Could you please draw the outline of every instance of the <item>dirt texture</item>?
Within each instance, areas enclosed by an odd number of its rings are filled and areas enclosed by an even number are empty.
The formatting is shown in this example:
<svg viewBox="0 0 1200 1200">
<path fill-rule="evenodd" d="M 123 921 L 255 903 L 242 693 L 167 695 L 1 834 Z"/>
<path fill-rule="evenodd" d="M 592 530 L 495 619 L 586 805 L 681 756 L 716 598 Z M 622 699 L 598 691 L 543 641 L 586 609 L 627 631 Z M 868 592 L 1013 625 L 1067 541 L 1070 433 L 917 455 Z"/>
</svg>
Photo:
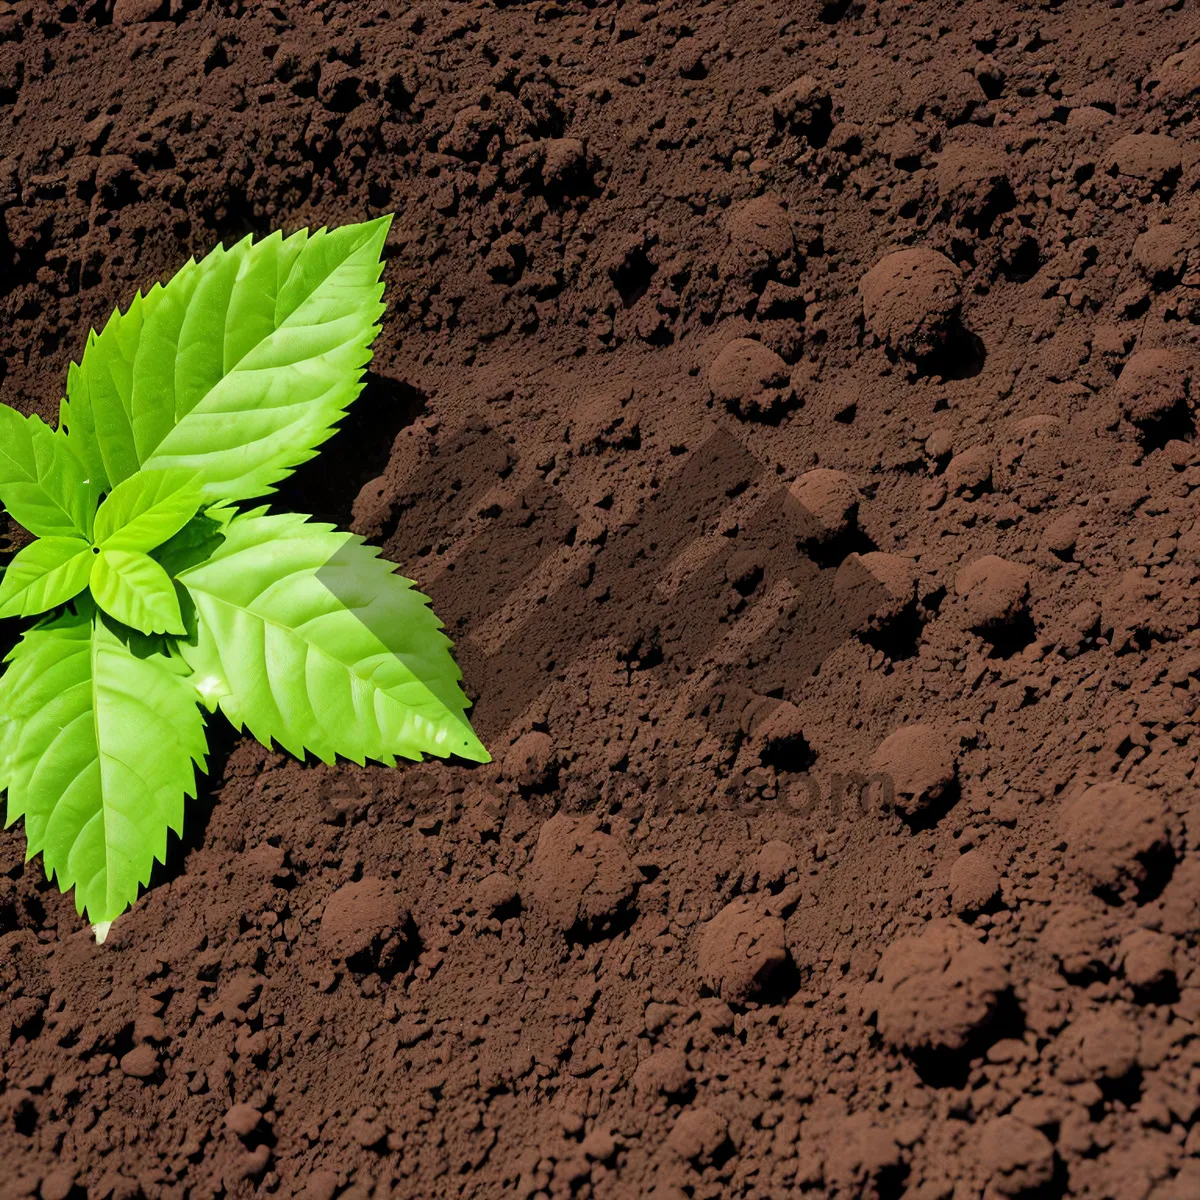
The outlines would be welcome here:
<svg viewBox="0 0 1200 1200">
<path fill-rule="evenodd" d="M 422 586 L 450 631 L 492 763 L 326 768 L 214 731 L 212 772 L 164 869 L 101 947 L 25 852 L 19 824 L 0 835 L 0 1192 L 43 1199 L 545 1197 L 1192 1200 L 1200 1194 L 1200 496 L 1200 14 L 1192 0 L 939 4 L 829 0 L 687 3 L 152 0 L 0 5 L 0 399 L 51 419 L 88 327 L 220 240 L 396 213 L 386 249 L 387 316 L 365 392 L 326 451 L 282 486 L 280 506 L 352 526 Z"/>
</svg>

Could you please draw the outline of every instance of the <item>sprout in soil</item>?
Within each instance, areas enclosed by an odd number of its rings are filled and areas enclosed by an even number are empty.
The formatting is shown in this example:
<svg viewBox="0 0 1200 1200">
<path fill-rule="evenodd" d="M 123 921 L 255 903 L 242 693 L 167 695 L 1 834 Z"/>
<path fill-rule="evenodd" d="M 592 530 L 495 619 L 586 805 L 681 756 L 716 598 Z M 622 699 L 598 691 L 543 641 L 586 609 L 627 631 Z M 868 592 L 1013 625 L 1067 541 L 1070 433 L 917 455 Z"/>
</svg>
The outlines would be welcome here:
<svg viewBox="0 0 1200 1200">
<path fill-rule="evenodd" d="M 41 852 L 45 869 L 102 939 L 166 855 L 168 829 L 182 833 L 185 797 L 196 798 L 195 765 L 206 765 L 205 717 L 219 708 L 236 728 L 295 754 L 387 763 L 433 755 L 490 761 L 469 723 L 450 643 L 426 598 L 360 538 L 302 515 L 249 506 L 318 452 L 358 394 L 384 309 L 381 253 L 391 217 L 219 247 L 111 315 L 100 335 L 91 330 L 80 364 L 71 364 L 57 429 L 0 404 L 0 503 L 36 538 L 16 554 L 0 582 L 0 617 L 40 617 L 11 650 L 0 684 L 0 786 L 7 791 L 5 827 L 24 816 L 28 859 Z"/>
</svg>

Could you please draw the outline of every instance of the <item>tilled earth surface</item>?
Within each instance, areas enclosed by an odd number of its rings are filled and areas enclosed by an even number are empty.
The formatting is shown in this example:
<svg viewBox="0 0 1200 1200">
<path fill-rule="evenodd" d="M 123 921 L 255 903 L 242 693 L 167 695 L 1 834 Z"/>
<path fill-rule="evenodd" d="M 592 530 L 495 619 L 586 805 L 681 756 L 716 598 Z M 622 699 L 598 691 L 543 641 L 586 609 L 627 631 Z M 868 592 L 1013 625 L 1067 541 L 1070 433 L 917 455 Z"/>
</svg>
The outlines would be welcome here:
<svg viewBox="0 0 1200 1200">
<path fill-rule="evenodd" d="M 1200 453 L 1192 414 L 1200 394 L 1200 19 L 1194 2 L 1098 3 L 503 3 L 0 2 L 0 398 L 54 420 L 69 361 L 114 307 L 221 241 L 396 212 L 386 251 L 387 314 L 366 390 L 327 451 L 283 486 L 280 503 L 356 529 L 420 584 L 449 628 L 493 763 L 324 768 L 216 732 L 208 782 L 150 889 L 101 946 L 25 853 L 19 824 L 0 835 L 0 1187 L 16 1198 L 593 1196 L 1192 1199 L 1200 1194 L 1200 732 Z"/>
</svg>

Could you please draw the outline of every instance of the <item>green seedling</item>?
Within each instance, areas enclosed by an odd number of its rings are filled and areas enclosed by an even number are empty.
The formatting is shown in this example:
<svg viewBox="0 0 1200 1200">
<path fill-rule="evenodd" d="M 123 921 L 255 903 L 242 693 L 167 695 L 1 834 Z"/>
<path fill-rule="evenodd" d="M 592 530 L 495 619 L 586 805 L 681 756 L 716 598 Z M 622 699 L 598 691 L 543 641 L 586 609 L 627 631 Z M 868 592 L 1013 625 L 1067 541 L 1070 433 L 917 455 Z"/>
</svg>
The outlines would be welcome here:
<svg viewBox="0 0 1200 1200">
<path fill-rule="evenodd" d="M 165 857 L 168 830 L 182 833 L 185 797 L 196 798 L 195 766 L 206 767 L 205 713 L 220 709 L 237 728 L 299 756 L 394 763 L 428 754 L 490 761 L 469 723 L 450 642 L 424 596 L 358 537 L 300 515 L 247 507 L 315 455 L 358 394 L 384 309 L 381 253 L 391 218 L 219 247 L 111 316 L 100 335 L 91 330 L 80 364 L 71 364 L 57 429 L 0 404 L 0 502 L 36 539 L 17 553 L 0 582 L 0 617 L 41 617 L 10 652 L 0 684 L 0 787 L 7 789 L 6 828 L 24 816 L 28 859 L 41 853 L 46 874 L 73 897 L 101 940 Z"/>
</svg>

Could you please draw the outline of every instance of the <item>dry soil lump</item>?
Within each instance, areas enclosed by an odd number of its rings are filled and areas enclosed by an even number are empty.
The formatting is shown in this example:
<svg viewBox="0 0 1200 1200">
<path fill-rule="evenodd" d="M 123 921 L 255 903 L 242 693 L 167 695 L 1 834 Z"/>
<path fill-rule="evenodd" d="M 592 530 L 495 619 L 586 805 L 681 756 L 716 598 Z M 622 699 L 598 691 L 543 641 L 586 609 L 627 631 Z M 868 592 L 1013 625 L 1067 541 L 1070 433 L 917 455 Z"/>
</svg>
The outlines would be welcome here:
<svg viewBox="0 0 1200 1200">
<path fill-rule="evenodd" d="M 834 596 L 840 610 L 848 616 L 856 633 L 882 629 L 896 619 L 915 601 L 917 573 L 915 560 L 885 552 L 873 551 L 864 554 L 852 553 L 840 565 L 835 575 L 833 584 Z"/>
<path fill-rule="evenodd" d="M 116 0 L 112 13 L 112 22 L 116 25 L 130 24 L 151 21 L 158 15 L 163 6 L 162 0 Z"/>
<path fill-rule="evenodd" d="M 1052 1180 L 1055 1170 L 1054 1146 L 1044 1134 L 1015 1116 L 1005 1115 L 989 1121 L 980 1132 L 979 1161 L 989 1176 L 989 1186 L 1003 1196 L 1019 1196 L 1044 1186 Z"/>
<path fill-rule="evenodd" d="M 149 1079 L 157 1070 L 159 1065 L 158 1058 L 153 1046 L 148 1042 L 142 1042 L 129 1051 L 120 1059 L 119 1066 L 123 1074 L 132 1078 Z"/>
<path fill-rule="evenodd" d="M 1171 840 L 1167 806 L 1162 794 L 1123 782 L 1103 782 L 1089 787 L 1062 811 L 1061 829 L 1067 845 L 1066 858 L 1068 867 L 1080 874 L 1096 889 L 1119 899 L 1133 898 L 1147 881 L 1154 860 L 1169 851 Z"/>
<path fill-rule="evenodd" d="M 260 1126 L 262 1119 L 262 1114 L 258 1109 L 247 1103 L 239 1103 L 232 1106 L 226 1113 L 223 1122 L 226 1128 L 238 1136 L 244 1138 L 248 1137 Z"/>
<path fill-rule="evenodd" d="M 586 146 L 581 140 L 574 138 L 548 139 L 542 143 L 543 154 L 542 171 L 543 182 L 547 187 L 559 186 L 582 173 L 586 160 Z"/>
<path fill-rule="evenodd" d="M 1136 178 L 1155 184 L 1179 172 L 1182 166 L 1182 153 L 1180 143 L 1168 135 L 1144 134 L 1128 134 L 1117 141 L 1106 154 L 1105 161 L 1110 173 Z"/>
<path fill-rule="evenodd" d="M 503 757 L 502 772 L 503 776 L 523 789 L 536 790 L 546 786 L 552 779 L 557 765 L 555 758 L 553 741 L 548 733 L 538 730 L 531 730 L 524 733 L 508 748 Z"/>
<path fill-rule="evenodd" d="M 748 723 L 749 740 L 748 745 L 751 750 L 757 753 L 764 766 L 773 763 L 778 766 L 790 761 L 803 760 L 809 751 L 808 743 L 804 735 L 800 710 L 788 701 L 780 701 L 768 711 L 756 713 Z"/>
<path fill-rule="evenodd" d="M 367 949 L 378 938 L 385 938 L 407 924 L 408 913 L 397 891 L 390 882 L 375 878 L 367 877 L 347 883 L 334 892 L 324 907 L 318 941 L 334 957 L 347 959 Z"/>
<path fill-rule="evenodd" d="M 726 1140 L 728 1127 L 725 1117 L 706 1107 L 698 1106 L 684 1111 L 678 1118 L 667 1139 L 668 1146 L 679 1158 L 704 1163 L 710 1161 Z"/>
<path fill-rule="evenodd" d="M 947 146 L 939 157 L 934 171 L 934 175 L 939 195 L 950 202 L 962 216 L 977 216 L 982 214 L 993 201 L 1004 196 L 1012 174 L 1012 164 L 1001 148 L 990 143 L 967 142 Z"/>
<path fill-rule="evenodd" d="M 1159 224 L 1150 227 L 1134 241 L 1132 260 L 1156 286 L 1168 286 L 1177 280 L 1186 265 L 1188 253 L 1197 243 L 1197 235 L 1193 228 L 1179 224 Z"/>
<path fill-rule="evenodd" d="M 744 896 L 733 900 L 702 928 L 699 940 L 698 963 L 701 980 L 713 993 L 732 1003 L 743 1003 L 760 994 L 787 960 L 783 920 L 770 914 Z"/>
<path fill-rule="evenodd" d="M 1176 348 L 1156 348 L 1136 352 L 1127 362 L 1116 384 L 1116 391 L 1124 415 L 1135 424 L 1143 424 L 1161 420 L 1188 403 L 1191 383 L 1191 361 L 1188 353 Z"/>
<path fill-rule="evenodd" d="M 632 400 L 632 389 L 616 387 L 599 390 L 586 396 L 573 412 L 571 422 L 571 441 L 584 453 L 618 449 L 636 448 L 640 443 L 640 413 Z"/>
<path fill-rule="evenodd" d="M 1052 912 L 1041 933 L 1039 940 L 1044 949 L 1056 960 L 1064 977 L 1075 981 L 1111 968 L 1113 957 L 1112 949 L 1113 933 L 1111 923 L 1102 916 L 1079 904 L 1069 903 L 1058 907 Z"/>
<path fill-rule="evenodd" d="M 825 544 L 845 536 L 855 528 L 861 495 L 847 475 L 840 471 L 824 468 L 818 468 L 800 475 L 789 487 L 788 504 L 799 536 L 805 540 Z"/>
<path fill-rule="evenodd" d="M 1125 977 L 1135 989 L 1144 990 L 1160 987 L 1168 983 L 1174 978 L 1175 968 L 1173 939 L 1162 933 L 1148 929 L 1136 929 L 1122 939 L 1118 951 Z"/>
<path fill-rule="evenodd" d="M 1084 1012 L 1059 1034 L 1054 1049 L 1058 1064 L 1056 1074 L 1062 1082 L 1070 1084 L 1099 1080 L 1119 1081 L 1129 1075 L 1137 1065 L 1141 1047 L 1141 1037 L 1136 1023 L 1111 1011 Z"/>
<path fill-rule="evenodd" d="M 917 247 L 896 251 L 884 257 L 862 277 L 859 285 L 866 325 L 873 334 L 899 354 L 908 358 L 922 358 L 940 345 L 961 303 L 962 272 L 950 259 L 932 249 Z"/>
<path fill-rule="evenodd" d="M 1009 624 L 1025 611 L 1029 595 L 1030 571 L 1026 566 L 992 555 L 984 555 L 959 570 L 954 581 L 955 592 L 960 598 L 967 625 L 973 629 L 985 629 Z"/>
<path fill-rule="evenodd" d="M 593 817 L 574 819 L 559 812 L 541 827 L 523 894 L 534 914 L 562 933 L 579 925 L 601 931 L 631 905 L 641 878 L 622 843 L 612 835 L 601 830 Z"/>
<path fill-rule="evenodd" d="M 880 959 L 876 997 L 878 1031 L 889 1044 L 906 1051 L 962 1050 L 974 1033 L 988 1023 L 1009 983 L 1008 963 L 994 947 L 980 942 L 958 921 L 939 920 L 931 922 L 922 933 L 902 936 L 887 947 Z"/>
<path fill-rule="evenodd" d="M 980 848 L 973 848 L 955 860 L 949 875 L 949 886 L 952 910 L 957 914 L 981 912 L 995 897 L 1000 889 L 1000 876 L 989 854 Z"/>
<path fill-rule="evenodd" d="M 771 97 L 771 106 L 775 120 L 779 125 L 805 137 L 816 136 L 820 141 L 820 132 L 831 125 L 832 101 L 829 89 L 811 75 L 804 75 L 782 88 Z"/>
<path fill-rule="evenodd" d="M 969 448 L 954 456 L 946 466 L 944 477 L 947 488 L 954 494 L 966 493 L 977 494 L 985 490 L 992 478 L 994 463 L 994 453 L 987 445 L 978 445 Z"/>
<path fill-rule="evenodd" d="M 746 278 L 760 279 L 772 270 L 785 279 L 794 275 L 796 264 L 796 248 L 793 230 L 788 216 L 778 196 L 768 193 L 745 203 L 730 214 L 726 226 L 730 241 L 727 256 L 730 267 Z"/>
<path fill-rule="evenodd" d="M 1040 544 L 1042 549 L 1059 557 L 1064 557 L 1073 553 L 1085 523 L 1084 512 L 1077 510 L 1068 510 L 1055 517 L 1044 530 Z"/>
<path fill-rule="evenodd" d="M 797 868 L 797 856 L 795 850 L 788 843 L 774 838 L 761 847 L 750 863 L 744 877 L 744 885 L 748 890 L 765 889 L 774 889 L 783 884 L 790 874 L 794 874 Z"/>
<path fill-rule="evenodd" d="M 640 1062 L 633 1075 L 633 1083 L 636 1090 L 649 1095 L 679 1096 L 689 1088 L 691 1077 L 686 1056 L 681 1049 L 666 1047 L 654 1051 Z"/>
<path fill-rule="evenodd" d="M 746 419 L 769 419 L 790 406 L 796 397 L 790 381 L 790 369 L 780 356 L 756 339 L 739 338 L 725 344 L 708 369 L 709 390 L 713 399 Z"/>
<path fill-rule="evenodd" d="M 1200 41 L 1166 59 L 1143 80 L 1143 91 L 1157 100 L 1175 102 L 1186 100 L 1200 91 Z"/>
<path fill-rule="evenodd" d="M 482 878 L 475 887 L 473 899 L 477 911 L 485 915 L 490 916 L 520 902 L 518 883 L 508 874 L 501 872 L 492 872 Z"/>
<path fill-rule="evenodd" d="M 902 726 L 883 741 L 872 756 L 870 768 L 872 773 L 890 777 L 893 807 L 906 816 L 915 816 L 942 797 L 955 779 L 956 765 L 952 746 L 944 733 L 932 725 L 916 723 Z"/>
</svg>

